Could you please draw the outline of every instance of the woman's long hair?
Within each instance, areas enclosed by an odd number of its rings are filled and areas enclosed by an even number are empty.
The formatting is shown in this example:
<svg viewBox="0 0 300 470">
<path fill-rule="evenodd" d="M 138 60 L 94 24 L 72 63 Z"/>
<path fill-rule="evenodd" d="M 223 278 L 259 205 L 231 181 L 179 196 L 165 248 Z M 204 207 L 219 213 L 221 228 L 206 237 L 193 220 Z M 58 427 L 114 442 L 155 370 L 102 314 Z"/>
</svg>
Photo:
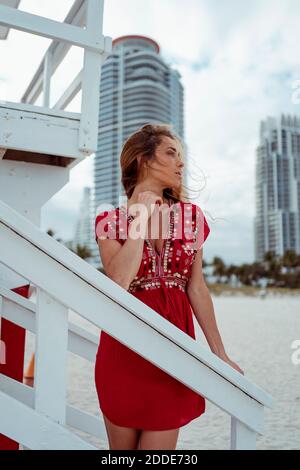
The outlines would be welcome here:
<svg viewBox="0 0 300 470">
<path fill-rule="evenodd" d="M 150 162 L 156 158 L 156 149 L 162 142 L 164 136 L 170 137 L 179 144 L 180 154 L 183 161 L 185 160 L 184 149 L 181 139 L 171 130 L 171 126 L 167 124 L 162 125 L 146 124 L 131 135 L 125 142 L 123 146 L 120 158 L 121 174 L 121 179 L 127 198 L 130 198 L 139 179 L 140 175 L 138 156 L 142 157 L 141 164 L 144 160 L 148 169 L 150 166 Z M 163 198 L 173 200 L 175 203 L 179 201 L 188 201 L 189 197 L 182 183 L 180 187 L 175 189 L 166 187 L 163 191 Z"/>
</svg>

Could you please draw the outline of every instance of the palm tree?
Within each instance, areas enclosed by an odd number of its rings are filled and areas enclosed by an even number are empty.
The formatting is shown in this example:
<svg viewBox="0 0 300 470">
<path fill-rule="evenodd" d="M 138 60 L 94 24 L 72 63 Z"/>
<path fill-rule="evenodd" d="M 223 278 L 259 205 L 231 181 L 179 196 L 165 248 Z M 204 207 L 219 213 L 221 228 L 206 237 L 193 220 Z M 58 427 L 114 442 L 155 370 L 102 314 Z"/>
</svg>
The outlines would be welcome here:
<svg viewBox="0 0 300 470">
<path fill-rule="evenodd" d="M 263 263 L 255 262 L 252 265 L 252 281 L 254 281 L 254 284 L 257 285 L 259 284 L 259 280 L 262 278 L 268 277 L 267 276 L 268 272 L 266 268 Z"/>
<path fill-rule="evenodd" d="M 80 257 L 83 259 L 87 259 L 87 258 L 91 257 L 91 252 L 89 248 L 87 246 L 78 244 L 76 246 L 75 253 Z"/>
<path fill-rule="evenodd" d="M 237 266 L 233 264 L 230 264 L 226 269 L 226 275 L 228 279 L 228 283 L 229 281 L 230 279 L 231 281 L 232 276 L 236 276 L 237 274 Z"/>
<path fill-rule="evenodd" d="M 242 265 L 238 266 L 237 271 L 237 273 L 236 273 L 238 277 L 240 282 L 245 285 L 251 285 L 252 281 L 251 283 L 252 266 L 251 264 L 243 263 Z"/>
<path fill-rule="evenodd" d="M 273 259 L 276 259 L 276 254 L 274 250 L 270 250 L 266 252 L 264 256 L 264 261 L 270 262 L 275 260 Z"/>
<path fill-rule="evenodd" d="M 213 267 L 213 275 L 216 276 L 217 276 L 217 282 L 219 283 L 222 276 L 226 275 L 226 266 L 222 259 L 219 257 L 214 257 L 212 263 Z"/>
<path fill-rule="evenodd" d="M 48 235 L 53 237 L 55 233 L 51 228 L 49 229 L 48 229 L 46 233 L 48 234 Z"/>
<path fill-rule="evenodd" d="M 293 268 L 297 267 L 299 262 L 299 257 L 294 250 L 286 250 L 282 258 L 282 264 L 287 268 L 287 272 L 290 272 L 290 269 Z"/>
</svg>

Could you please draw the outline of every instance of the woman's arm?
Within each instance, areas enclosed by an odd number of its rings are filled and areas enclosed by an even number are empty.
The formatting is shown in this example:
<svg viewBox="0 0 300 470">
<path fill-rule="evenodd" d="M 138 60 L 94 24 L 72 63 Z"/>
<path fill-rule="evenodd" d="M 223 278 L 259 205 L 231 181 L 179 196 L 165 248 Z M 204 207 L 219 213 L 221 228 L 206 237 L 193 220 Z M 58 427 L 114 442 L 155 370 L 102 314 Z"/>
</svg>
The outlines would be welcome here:
<svg viewBox="0 0 300 470">
<path fill-rule="evenodd" d="M 195 316 L 200 326 L 203 331 L 212 352 L 219 356 L 226 355 L 224 346 L 217 326 L 212 299 L 204 279 L 202 269 L 202 257 L 203 249 L 201 248 L 197 253 L 192 266 L 192 273 L 187 285 L 187 294 Z"/>
<path fill-rule="evenodd" d="M 227 356 L 218 328 L 215 316 L 213 304 L 210 293 L 205 282 L 202 269 L 202 263 L 203 247 L 197 251 L 192 267 L 191 276 L 187 285 L 187 294 L 194 314 L 200 326 L 204 333 L 210 348 L 212 352 L 237 370 L 243 374 L 243 370 Z"/>
<path fill-rule="evenodd" d="M 147 228 L 147 224 L 143 218 L 139 215 L 129 226 L 128 237 L 122 246 L 119 241 L 112 239 L 104 239 L 98 238 L 97 241 L 101 258 L 106 275 L 116 282 L 122 287 L 127 290 L 130 284 L 136 275 L 140 265 L 143 253 L 144 239 Z M 135 239 L 131 236 L 137 223 L 141 223 L 141 236 Z"/>
</svg>

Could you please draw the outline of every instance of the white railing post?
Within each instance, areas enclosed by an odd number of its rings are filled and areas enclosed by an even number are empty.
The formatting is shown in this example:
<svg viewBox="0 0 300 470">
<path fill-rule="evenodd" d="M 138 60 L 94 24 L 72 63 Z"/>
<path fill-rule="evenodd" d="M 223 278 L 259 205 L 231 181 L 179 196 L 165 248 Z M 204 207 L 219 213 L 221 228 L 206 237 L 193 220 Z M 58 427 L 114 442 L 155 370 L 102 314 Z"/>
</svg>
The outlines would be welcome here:
<svg viewBox="0 0 300 470">
<path fill-rule="evenodd" d="M 43 106 L 46 107 L 50 107 L 50 87 L 52 72 L 52 54 L 50 50 L 48 49 L 45 55 L 45 57 L 43 63 Z"/>
<path fill-rule="evenodd" d="M 35 409 L 40 412 L 50 417 L 55 421 L 61 424 L 65 424 L 66 414 L 67 363 L 68 331 L 68 309 L 45 292 L 45 291 L 37 287 L 36 316 L 36 342 L 35 373 Z"/>
<path fill-rule="evenodd" d="M 4 342 L 1 338 L 1 330 L 2 322 L 1 318 L 2 314 L 3 298 L 1 294 L 0 297 L 0 365 L 2 365 L 6 363 L 6 346 Z"/>
<path fill-rule="evenodd" d="M 230 450 L 256 450 L 256 432 L 252 430 L 247 426 L 243 423 L 236 419 L 235 417 L 231 416 L 231 429 Z"/>
<path fill-rule="evenodd" d="M 87 152 L 92 151 L 94 152 L 97 148 L 99 110 L 100 78 L 102 61 L 106 58 L 106 53 L 100 54 L 97 52 L 84 48 L 84 61 L 82 75 L 82 88 L 81 111 L 81 119 L 79 133 L 79 149 Z M 87 0 L 86 13 L 86 28 L 90 38 L 96 39 L 101 37 L 102 30 L 104 1 L 96 0 Z"/>
</svg>

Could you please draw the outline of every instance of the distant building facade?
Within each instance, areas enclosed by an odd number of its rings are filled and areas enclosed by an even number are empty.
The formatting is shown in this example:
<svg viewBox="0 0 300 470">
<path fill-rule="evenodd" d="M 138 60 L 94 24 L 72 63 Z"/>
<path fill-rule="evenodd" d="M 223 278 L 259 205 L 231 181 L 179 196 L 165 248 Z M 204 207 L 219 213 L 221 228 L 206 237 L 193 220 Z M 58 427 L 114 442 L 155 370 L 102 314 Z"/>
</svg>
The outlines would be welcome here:
<svg viewBox="0 0 300 470">
<path fill-rule="evenodd" d="M 131 35 L 119 37 L 114 40 L 112 54 L 108 56 L 101 70 L 99 122 L 98 147 L 94 160 L 94 191 L 93 198 L 94 216 L 99 212 L 97 208 L 104 203 L 110 204 L 114 207 L 118 206 L 121 198 L 121 202 L 127 201 L 121 183 L 120 153 L 125 140 L 140 127 L 147 123 L 171 125 L 173 130 L 182 140 L 185 148 L 184 137 L 184 92 L 179 72 L 171 68 L 160 55 L 159 45 L 153 40 L 144 36 Z M 100 263 L 99 250 L 94 240 L 93 257 Z M 182 182 L 186 185 L 186 179 Z"/>
<path fill-rule="evenodd" d="M 93 215 L 91 195 L 92 192 L 90 187 L 84 187 L 83 192 L 83 196 L 81 201 L 80 206 L 78 217 L 76 224 L 74 238 L 71 243 L 69 241 L 69 247 L 75 252 L 77 245 L 84 246 L 90 250 L 91 256 L 85 260 L 94 264 L 92 259 L 93 241 L 94 230 L 93 223 Z"/>
<path fill-rule="evenodd" d="M 300 118 L 283 115 L 279 118 L 269 117 L 260 124 L 260 143 L 257 149 L 256 158 L 256 179 L 255 183 L 256 205 L 256 211 L 254 223 L 255 239 L 255 261 L 263 261 L 266 251 L 274 251 L 277 255 L 282 256 L 286 250 L 290 249 L 300 254 Z"/>
</svg>

